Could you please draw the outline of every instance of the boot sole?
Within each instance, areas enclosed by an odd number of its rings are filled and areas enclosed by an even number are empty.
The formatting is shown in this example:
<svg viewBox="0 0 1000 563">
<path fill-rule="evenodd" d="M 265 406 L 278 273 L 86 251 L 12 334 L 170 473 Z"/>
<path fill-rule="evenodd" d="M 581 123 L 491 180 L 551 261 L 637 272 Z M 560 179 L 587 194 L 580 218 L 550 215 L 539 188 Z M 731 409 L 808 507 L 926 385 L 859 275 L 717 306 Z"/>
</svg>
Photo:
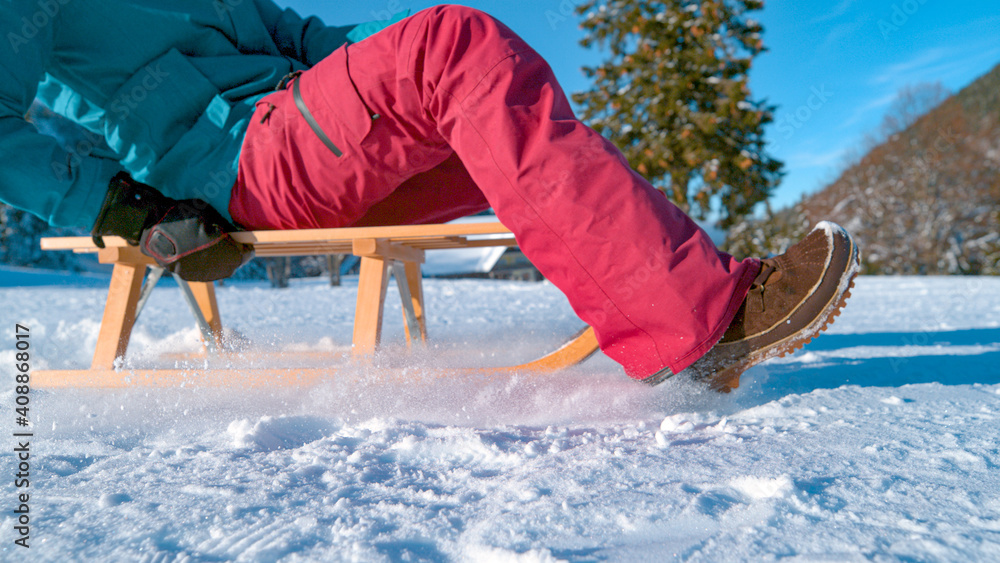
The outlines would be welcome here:
<svg viewBox="0 0 1000 563">
<path fill-rule="evenodd" d="M 860 252 L 854 241 L 846 231 L 839 226 L 833 225 L 833 228 L 841 233 L 850 245 L 850 254 L 845 268 L 840 275 L 837 289 L 818 315 L 801 330 L 783 339 L 755 350 L 739 361 L 715 374 L 708 381 L 709 387 L 717 391 L 728 393 L 739 387 L 741 375 L 750 368 L 769 359 L 786 356 L 800 349 L 829 327 L 841 313 L 855 286 L 855 280 L 860 270 Z M 824 278 L 830 271 L 829 268 L 824 274 Z M 833 236 L 837 236 L 836 231 Z"/>
</svg>

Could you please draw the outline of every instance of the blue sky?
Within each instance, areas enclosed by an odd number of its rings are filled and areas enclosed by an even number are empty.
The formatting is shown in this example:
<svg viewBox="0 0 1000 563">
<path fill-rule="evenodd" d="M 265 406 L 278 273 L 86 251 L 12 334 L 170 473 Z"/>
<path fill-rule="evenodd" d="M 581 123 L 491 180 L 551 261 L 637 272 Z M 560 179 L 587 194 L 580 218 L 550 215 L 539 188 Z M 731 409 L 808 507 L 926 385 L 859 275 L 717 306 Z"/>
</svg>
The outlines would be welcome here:
<svg viewBox="0 0 1000 563">
<path fill-rule="evenodd" d="M 1000 62 L 1000 3 L 995 0 L 830 0 L 786 1 L 770 0 L 762 11 L 751 14 L 765 25 L 764 39 L 769 51 L 758 57 L 750 74 L 753 96 L 779 106 L 773 124 L 767 131 L 770 153 L 784 161 L 786 174 L 772 201 L 779 207 L 795 203 L 803 194 L 818 189 L 835 178 L 848 152 L 859 146 L 864 134 L 875 130 L 898 91 L 907 85 L 939 81 L 952 91 L 957 91 Z M 492 1 L 456 2 L 488 11 L 520 34 L 549 61 L 567 93 L 584 90 L 589 86 L 579 67 L 598 62 L 600 54 L 578 46 L 582 33 L 573 9 L 578 0 Z M 278 0 L 279 4 L 295 8 L 299 13 L 319 15 L 329 23 L 340 25 L 385 17 L 388 13 L 408 9 L 415 12 L 441 2 L 396 0 L 337 2 L 318 0 Z"/>
</svg>

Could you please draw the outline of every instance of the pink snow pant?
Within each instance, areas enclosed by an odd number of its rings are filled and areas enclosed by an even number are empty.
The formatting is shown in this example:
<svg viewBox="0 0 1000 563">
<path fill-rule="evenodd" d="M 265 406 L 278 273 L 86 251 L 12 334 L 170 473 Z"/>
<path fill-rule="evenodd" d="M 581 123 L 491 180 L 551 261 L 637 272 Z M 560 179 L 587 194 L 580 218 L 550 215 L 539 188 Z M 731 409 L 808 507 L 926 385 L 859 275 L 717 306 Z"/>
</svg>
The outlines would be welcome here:
<svg viewBox="0 0 1000 563">
<path fill-rule="evenodd" d="M 666 367 L 676 374 L 707 352 L 722 336 L 745 296 L 758 268 L 754 259 L 741 262 L 717 250 L 705 232 L 633 170 L 612 143 L 578 121 L 547 63 L 510 29 L 480 11 L 458 6 L 439 6 L 418 13 L 358 43 L 339 49 L 299 77 L 302 98 L 339 156 L 312 130 L 295 103 L 291 86 L 260 101 L 246 136 L 229 211 L 237 223 L 248 229 L 294 229 L 441 222 L 493 207 L 500 221 L 514 233 L 522 251 L 545 276 L 565 293 L 579 318 L 593 327 L 603 351 L 635 378 L 643 379 Z"/>
</svg>

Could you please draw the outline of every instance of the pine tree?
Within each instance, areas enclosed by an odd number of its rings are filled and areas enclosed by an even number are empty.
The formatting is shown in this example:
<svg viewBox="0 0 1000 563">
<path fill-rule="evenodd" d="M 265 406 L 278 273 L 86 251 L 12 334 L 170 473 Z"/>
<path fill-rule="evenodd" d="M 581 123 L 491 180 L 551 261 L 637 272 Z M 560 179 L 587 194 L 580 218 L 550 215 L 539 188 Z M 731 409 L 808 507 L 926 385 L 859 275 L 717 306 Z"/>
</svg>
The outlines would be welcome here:
<svg viewBox="0 0 1000 563">
<path fill-rule="evenodd" d="M 746 12 L 762 9 L 763 2 L 755 0 L 586 0 L 576 10 L 584 16 L 582 26 L 588 35 L 580 42 L 587 48 L 597 45 L 610 55 L 600 66 L 583 68 L 586 75 L 595 82 L 589 91 L 573 95 L 574 101 L 583 107 L 583 120 L 617 144 L 633 166 L 685 211 L 703 219 L 710 215 L 718 217 L 720 226 L 727 228 L 752 212 L 755 205 L 767 199 L 780 178 L 782 163 L 764 154 L 763 126 L 772 120 L 773 106 L 751 99 L 747 76 L 753 58 L 764 50 L 761 25 L 746 16 Z"/>
</svg>

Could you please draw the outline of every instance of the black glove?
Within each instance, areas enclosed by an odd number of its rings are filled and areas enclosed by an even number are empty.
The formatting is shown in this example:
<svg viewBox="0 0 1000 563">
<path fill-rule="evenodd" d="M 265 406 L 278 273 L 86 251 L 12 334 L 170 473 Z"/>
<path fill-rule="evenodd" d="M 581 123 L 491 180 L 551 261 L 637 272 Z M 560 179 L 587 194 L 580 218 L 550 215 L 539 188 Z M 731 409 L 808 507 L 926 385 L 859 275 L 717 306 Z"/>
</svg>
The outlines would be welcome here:
<svg viewBox="0 0 1000 563">
<path fill-rule="evenodd" d="M 103 236 L 117 235 L 123 238 L 130 244 L 139 246 L 143 254 L 152 257 L 160 266 L 187 281 L 208 282 L 228 277 L 254 255 L 252 246 L 237 242 L 228 234 L 238 229 L 205 202 L 197 199 L 175 200 L 164 196 L 154 188 L 135 181 L 123 171 L 112 179 L 106 198 L 91 233 L 97 246 L 103 248 Z"/>
</svg>

